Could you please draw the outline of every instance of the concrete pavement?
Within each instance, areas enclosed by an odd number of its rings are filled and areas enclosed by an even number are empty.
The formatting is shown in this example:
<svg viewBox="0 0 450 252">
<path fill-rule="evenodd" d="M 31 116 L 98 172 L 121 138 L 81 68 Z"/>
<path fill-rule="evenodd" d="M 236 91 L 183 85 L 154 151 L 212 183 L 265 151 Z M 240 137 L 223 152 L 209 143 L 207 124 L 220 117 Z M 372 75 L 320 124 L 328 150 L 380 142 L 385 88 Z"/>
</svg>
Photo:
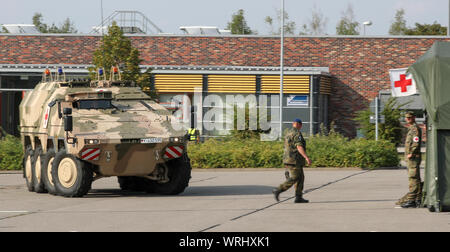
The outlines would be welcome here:
<svg viewBox="0 0 450 252">
<path fill-rule="evenodd" d="M 377 170 L 371 171 L 355 169 L 306 169 L 305 196 L 311 202 L 307 204 L 293 204 L 293 189 L 281 194 L 281 201 L 276 203 L 270 191 L 284 180 L 284 170 L 259 170 L 216 169 L 216 170 L 194 170 L 189 187 L 182 194 L 175 196 L 165 196 L 120 191 L 116 178 L 106 178 L 95 181 L 89 194 L 83 198 L 66 198 L 44 194 L 28 192 L 21 174 L 13 173 L 0 173 L 0 232 L 13 231 L 149 231 L 189 232 L 208 231 L 228 232 L 239 231 L 250 232 L 305 231 L 310 232 L 323 231 L 450 231 L 450 213 L 432 213 L 425 209 L 407 209 L 395 208 L 394 203 L 408 191 L 406 170 Z"/>
</svg>

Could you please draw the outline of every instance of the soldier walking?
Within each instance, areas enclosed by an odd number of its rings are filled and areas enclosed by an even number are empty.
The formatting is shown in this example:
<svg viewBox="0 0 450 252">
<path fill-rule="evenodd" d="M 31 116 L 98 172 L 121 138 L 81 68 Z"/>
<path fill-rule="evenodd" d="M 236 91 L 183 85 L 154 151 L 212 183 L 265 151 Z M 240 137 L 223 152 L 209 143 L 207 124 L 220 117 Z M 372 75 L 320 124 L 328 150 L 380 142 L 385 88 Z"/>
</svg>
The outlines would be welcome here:
<svg viewBox="0 0 450 252">
<path fill-rule="evenodd" d="M 296 184 L 296 188 L 295 193 L 296 197 L 294 203 L 308 203 L 309 201 L 303 198 L 304 175 L 303 168 L 306 164 L 311 165 L 311 161 L 306 153 L 306 142 L 302 135 L 300 131 L 302 127 L 302 122 L 300 119 L 296 119 L 293 123 L 293 127 L 286 132 L 284 146 L 284 154 L 283 161 L 285 168 L 289 170 L 290 174 L 287 178 L 288 179 L 277 188 L 272 191 L 276 200 L 279 201 L 279 195 L 283 192 L 287 190 L 295 184 Z"/>
<path fill-rule="evenodd" d="M 420 174 L 421 152 L 422 131 L 416 123 L 415 119 L 416 117 L 414 112 L 409 111 L 405 115 L 406 120 L 409 125 L 406 137 L 405 144 L 405 158 L 407 163 L 409 184 L 409 191 L 406 196 L 406 202 L 400 205 L 403 208 L 420 207 L 421 203 L 422 191 L 422 187 Z"/>
</svg>

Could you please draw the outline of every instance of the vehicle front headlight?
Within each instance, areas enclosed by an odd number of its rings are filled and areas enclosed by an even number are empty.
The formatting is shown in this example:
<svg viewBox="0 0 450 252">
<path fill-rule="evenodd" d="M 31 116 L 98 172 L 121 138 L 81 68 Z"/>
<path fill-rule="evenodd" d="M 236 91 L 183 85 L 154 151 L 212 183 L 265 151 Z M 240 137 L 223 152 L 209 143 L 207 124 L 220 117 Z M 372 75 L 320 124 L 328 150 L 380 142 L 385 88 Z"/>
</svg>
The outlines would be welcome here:
<svg viewBox="0 0 450 252">
<path fill-rule="evenodd" d="M 85 144 L 99 144 L 100 142 L 100 140 L 96 139 L 85 139 Z"/>
<path fill-rule="evenodd" d="M 174 142 L 177 143 L 181 141 L 181 138 L 177 137 L 171 137 L 170 140 L 170 142 Z"/>
</svg>

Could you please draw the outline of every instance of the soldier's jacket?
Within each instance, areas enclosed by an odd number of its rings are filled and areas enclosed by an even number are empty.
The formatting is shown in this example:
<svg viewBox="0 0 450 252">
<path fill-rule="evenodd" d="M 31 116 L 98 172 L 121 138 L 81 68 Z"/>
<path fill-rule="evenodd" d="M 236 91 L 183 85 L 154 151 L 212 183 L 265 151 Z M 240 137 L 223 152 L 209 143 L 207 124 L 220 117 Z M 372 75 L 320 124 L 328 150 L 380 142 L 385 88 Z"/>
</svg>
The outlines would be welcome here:
<svg viewBox="0 0 450 252">
<path fill-rule="evenodd" d="M 418 157 L 420 157 L 421 152 L 420 151 L 421 146 L 422 134 L 421 130 L 417 124 L 413 123 L 408 127 L 408 131 L 406 136 L 405 145 L 405 155 L 413 154 L 413 156 Z"/>
<path fill-rule="evenodd" d="M 297 164 L 302 166 L 305 164 L 305 160 L 303 156 L 301 156 L 297 149 L 297 146 L 302 146 L 305 150 L 306 152 L 306 142 L 302 135 L 300 131 L 293 127 L 286 131 L 285 138 L 283 163 L 286 164 L 290 164 L 295 165 Z"/>
</svg>

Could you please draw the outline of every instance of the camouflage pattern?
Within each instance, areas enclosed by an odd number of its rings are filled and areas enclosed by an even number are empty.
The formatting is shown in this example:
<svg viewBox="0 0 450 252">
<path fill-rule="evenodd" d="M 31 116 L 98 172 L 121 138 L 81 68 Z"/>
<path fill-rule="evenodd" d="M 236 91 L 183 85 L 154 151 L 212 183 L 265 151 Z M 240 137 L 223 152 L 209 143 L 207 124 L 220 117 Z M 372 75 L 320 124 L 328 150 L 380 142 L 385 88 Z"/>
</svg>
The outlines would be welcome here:
<svg viewBox="0 0 450 252">
<path fill-rule="evenodd" d="M 285 168 L 290 172 L 289 176 L 286 176 L 286 181 L 277 188 L 280 192 L 284 192 L 296 184 L 296 188 L 295 192 L 297 197 L 302 197 L 304 181 L 304 177 L 303 166 L 305 165 L 306 161 L 302 155 L 298 151 L 297 146 L 302 146 L 306 150 L 306 142 L 301 132 L 297 128 L 292 127 L 285 132 L 284 154 L 283 159 L 283 163 L 285 164 Z"/>
<path fill-rule="evenodd" d="M 405 113 L 405 117 L 415 117 L 416 116 L 414 112 L 412 111 L 408 111 Z"/>
<path fill-rule="evenodd" d="M 297 129 L 293 127 L 287 130 L 286 130 L 285 134 L 284 151 L 283 162 L 284 164 L 295 165 L 299 165 L 303 167 L 305 164 L 305 160 L 303 156 L 301 156 L 297 149 L 297 146 L 302 146 L 305 150 L 306 152 L 306 142 L 301 132 Z"/>
<path fill-rule="evenodd" d="M 285 182 L 280 185 L 277 189 L 278 191 L 283 192 L 287 190 L 296 184 L 295 190 L 295 194 L 296 196 L 301 198 L 303 194 L 304 180 L 305 179 L 303 170 L 303 166 L 299 163 L 296 165 L 291 165 L 287 164 L 286 163 L 285 168 L 289 170 L 290 174 L 290 175 L 286 180 Z"/>
<path fill-rule="evenodd" d="M 420 172 L 421 154 L 421 148 L 422 134 L 421 130 L 416 123 L 412 123 L 408 128 L 405 143 L 405 159 L 407 162 L 408 173 L 409 185 L 409 192 L 407 198 L 408 201 L 420 200 L 422 193 Z M 412 156 L 411 158 L 407 158 L 410 153 Z"/>
<path fill-rule="evenodd" d="M 147 176 L 153 172 L 158 164 L 168 161 L 163 155 L 168 146 L 179 146 L 186 150 L 184 141 L 185 131 L 181 126 L 176 130 L 171 122 L 175 119 L 169 111 L 153 101 L 138 87 L 133 87 L 130 83 L 118 81 L 108 81 L 104 80 L 87 83 L 80 83 L 61 81 L 40 82 L 34 90 L 26 93 L 20 105 L 20 131 L 24 150 L 28 147 L 34 149 L 41 147 L 44 154 L 52 148 L 57 152 L 62 149 L 80 159 L 84 150 L 98 148 L 101 152 L 98 160 L 87 160 L 98 168 L 97 174 L 103 176 Z M 113 106 L 106 109 L 84 109 L 75 105 L 80 101 L 96 101 L 103 100 L 110 101 Z M 72 108 L 73 124 L 73 131 L 66 133 L 64 129 L 64 124 L 62 114 L 64 108 Z M 77 139 L 72 145 L 72 139 Z"/>
</svg>

